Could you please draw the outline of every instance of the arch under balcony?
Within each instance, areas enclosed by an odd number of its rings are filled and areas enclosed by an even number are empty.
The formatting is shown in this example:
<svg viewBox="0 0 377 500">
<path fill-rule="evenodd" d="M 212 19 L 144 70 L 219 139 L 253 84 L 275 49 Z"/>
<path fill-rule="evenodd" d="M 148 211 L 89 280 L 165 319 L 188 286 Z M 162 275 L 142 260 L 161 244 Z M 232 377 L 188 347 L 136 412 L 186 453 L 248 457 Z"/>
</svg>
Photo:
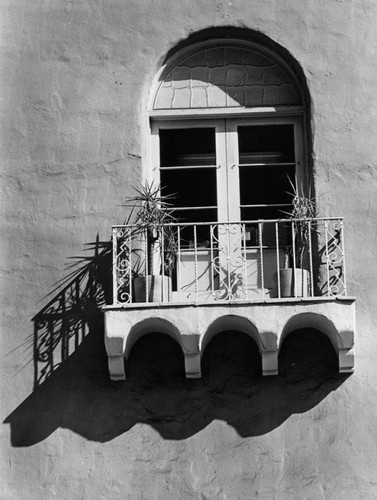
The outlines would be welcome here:
<svg viewBox="0 0 377 500">
<path fill-rule="evenodd" d="M 321 331 L 313 328 L 301 328 L 291 331 L 285 337 L 280 347 L 278 360 L 279 370 L 279 375 L 291 378 L 298 381 L 306 380 L 309 378 L 317 380 L 319 382 L 332 377 L 339 371 L 338 352 L 334 347 L 328 336 Z"/>
<path fill-rule="evenodd" d="M 129 356 L 131 350 L 135 343 L 145 335 L 151 333 L 158 333 L 167 335 L 176 341 L 182 350 L 182 345 L 180 332 L 176 326 L 165 318 L 157 317 L 149 317 L 138 322 L 131 328 L 127 336 L 124 354 L 126 360 Z"/>
<path fill-rule="evenodd" d="M 287 335 L 295 331 L 303 330 L 309 328 L 317 330 L 327 336 L 335 350 L 338 350 L 340 346 L 340 342 L 339 333 L 333 321 L 326 316 L 325 315 L 311 312 L 302 313 L 296 314 L 289 319 L 284 326 L 279 337 L 279 351 Z"/>
<path fill-rule="evenodd" d="M 259 333 L 255 325 L 247 318 L 243 316 L 233 315 L 223 315 L 214 320 L 207 328 L 200 340 L 200 352 L 202 357 L 205 350 L 210 341 L 218 334 L 227 331 L 237 331 L 245 334 L 252 338 L 257 346 L 260 353 L 262 349 L 262 345 Z"/>
<path fill-rule="evenodd" d="M 261 376 L 262 372 L 262 358 L 257 343 L 249 334 L 235 330 L 230 331 L 222 331 L 213 336 L 206 346 L 202 354 L 201 365 L 202 376 L 211 383 L 220 384 L 238 384 L 242 381 L 247 384 L 255 377 Z"/>
<path fill-rule="evenodd" d="M 127 378 L 135 381 L 139 384 L 146 383 L 166 383 L 185 378 L 185 371 L 184 356 L 180 344 L 170 335 L 159 332 L 144 333 L 133 345 L 129 353 L 126 365 Z"/>
</svg>

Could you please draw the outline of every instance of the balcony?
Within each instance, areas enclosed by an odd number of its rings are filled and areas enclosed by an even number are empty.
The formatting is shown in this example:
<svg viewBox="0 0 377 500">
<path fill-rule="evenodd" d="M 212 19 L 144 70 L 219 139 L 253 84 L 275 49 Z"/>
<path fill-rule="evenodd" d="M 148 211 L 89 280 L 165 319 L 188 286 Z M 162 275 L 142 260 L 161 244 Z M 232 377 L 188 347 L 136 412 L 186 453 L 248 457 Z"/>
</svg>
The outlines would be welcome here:
<svg viewBox="0 0 377 500">
<path fill-rule="evenodd" d="M 110 375 L 113 380 L 125 380 L 124 360 L 128 359 L 132 346 L 143 335 L 150 332 L 158 332 L 170 335 L 178 342 L 184 353 L 186 374 L 187 378 L 199 378 L 201 374 L 201 356 L 207 344 L 218 332 L 234 330 L 247 334 L 257 343 L 262 359 L 263 375 L 278 375 L 278 354 L 285 337 L 292 332 L 304 328 L 313 328 L 328 336 L 338 356 L 340 372 L 352 372 L 354 364 L 353 347 L 355 324 L 355 299 L 347 295 L 343 220 L 339 218 L 259 220 L 237 222 L 168 224 L 154 229 L 154 246 L 151 254 L 149 243 L 151 237 L 148 231 L 129 225 L 113 226 L 113 304 L 104 307 L 105 317 L 105 339 Z"/>
</svg>

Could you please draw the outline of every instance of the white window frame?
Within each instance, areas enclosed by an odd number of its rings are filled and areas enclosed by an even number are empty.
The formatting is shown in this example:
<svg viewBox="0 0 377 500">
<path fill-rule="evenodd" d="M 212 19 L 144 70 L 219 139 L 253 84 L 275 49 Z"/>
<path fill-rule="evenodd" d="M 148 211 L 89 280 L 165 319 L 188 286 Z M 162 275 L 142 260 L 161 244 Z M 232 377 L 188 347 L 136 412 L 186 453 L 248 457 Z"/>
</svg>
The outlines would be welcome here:
<svg viewBox="0 0 377 500">
<path fill-rule="evenodd" d="M 151 119 L 151 132 L 149 181 L 153 181 L 156 185 L 160 185 L 160 148 L 159 131 L 164 129 L 207 128 L 213 127 L 215 131 L 216 153 L 216 178 L 217 200 L 217 221 L 208 221 L 214 222 L 241 221 L 240 206 L 239 174 L 238 139 L 237 130 L 238 126 L 277 125 L 293 125 L 294 129 L 295 164 L 295 173 L 296 185 L 304 189 L 308 184 L 308 178 L 307 165 L 305 160 L 304 121 L 302 114 L 292 115 L 267 116 L 263 114 L 254 113 L 247 116 L 239 116 L 235 117 L 228 113 L 215 119 L 202 117 L 194 119 Z M 227 203 L 220 203 L 223 199 Z"/>
</svg>

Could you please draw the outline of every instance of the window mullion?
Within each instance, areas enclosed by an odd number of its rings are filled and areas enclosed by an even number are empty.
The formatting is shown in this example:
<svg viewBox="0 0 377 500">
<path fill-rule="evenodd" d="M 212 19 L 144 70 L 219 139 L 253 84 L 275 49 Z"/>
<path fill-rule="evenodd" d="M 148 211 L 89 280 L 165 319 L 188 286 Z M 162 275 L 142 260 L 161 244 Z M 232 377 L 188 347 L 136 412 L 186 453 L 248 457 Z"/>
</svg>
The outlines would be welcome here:
<svg viewBox="0 0 377 500">
<path fill-rule="evenodd" d="M 237 126 L 234 120 L 227 119 L 226 122 L 226 155 L 227 159 L 226 163 L 227 167 L 227 207 L 228 219 L 233 221 L 240 220 L 240 200 L 239 177 L 239 166 L 238 143 L 238 139 Z"/>
<path fill-rule="evenodd" d="M 228 220 L 228 212 L 226 200 L 228 195 L 227 184 L 227 166 L 226 143 L 226 137 L 225 120 L 219 120 L 216 129 L 216 158 L 217 166 L 216 164 L 217 172 L 217 202 L 218 210 L 217 216 L 220 223 Z"/>
</svg>

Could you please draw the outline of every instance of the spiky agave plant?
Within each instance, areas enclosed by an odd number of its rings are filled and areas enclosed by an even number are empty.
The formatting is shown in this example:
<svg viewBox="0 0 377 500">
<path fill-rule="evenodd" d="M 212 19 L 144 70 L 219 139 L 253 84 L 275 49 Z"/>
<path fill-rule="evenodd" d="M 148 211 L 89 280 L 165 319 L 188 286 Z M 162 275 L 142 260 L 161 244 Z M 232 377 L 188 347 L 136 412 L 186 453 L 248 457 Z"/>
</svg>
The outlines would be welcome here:
<svg viewBox="0 0 377 500">
<path fill-rule="evenodd" d="M 292 210 L 289 212 L 284 212 L 289 217 L 292 222 L 289 228 L 293 228 L 293 237 L 292 245 L 289 250 L 285 252 L 284 268 L 289 267 L 289 260 L 293 258 L 293 253 L 294 251 L 296 267 L 301 268 L 303 267 L 305 257 L 310 246 L 312 232 L 316 231 L 314 220 L 316 213 L 316 206 L 315 199 L 311 194 L 311 190 L 310 186 L 308 196 L 303 195 L 304 191 L 302 185 L 300 187 L 296 185 L 289 179 L 293 191 L 289 193 L 292 197 Z"/>
<path fill-rule="evenodd" d="M 127 203 L 123 205 L 132 208 L 126 222 L 133 225 L 133 237 L 145 237 L 146 249 L 147 253 L 146 258 L 149 272 L 153 275 L 154 261 L 154 257 L 158 252 L 163 253 L 163 258 L 160 265 L 159 274 L 171 276 L 176 262 L 177 246 L 176 229 L 171 224 L 177 222 L 173 215 L 172 205 L 170 202 L 175 196 L 171 194 L 165 195 L 161 193 L 162 189 L 159 185 L 152 183 L 146 182 L 139 188 L 134 188 L 136 195 L 127 199 Z"/>
</svg>

